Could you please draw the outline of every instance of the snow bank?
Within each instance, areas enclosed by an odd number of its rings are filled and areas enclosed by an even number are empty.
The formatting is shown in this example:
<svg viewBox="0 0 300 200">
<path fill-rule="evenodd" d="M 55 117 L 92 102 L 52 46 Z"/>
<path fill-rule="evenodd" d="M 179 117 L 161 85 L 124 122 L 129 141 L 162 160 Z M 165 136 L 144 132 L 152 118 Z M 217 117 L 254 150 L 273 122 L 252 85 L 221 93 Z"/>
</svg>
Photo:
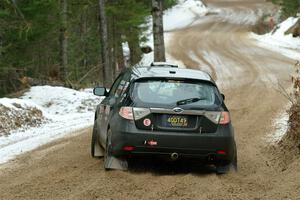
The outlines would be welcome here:
<svg viewBox="0 0 300 200">
<path fill-rule="evenodd" d="M 264 35 L 258 35 L 254 33 L 251 33 L 250 36 L 258 41 L 260 46 L 261 46 L 280 53 L 290 58 L 298 60 L 300 57 L 300 38 L 295 38 L 291 35 L 293 34 L 285 35 L 286 31 L 296 23 L 299 18 L 290 17 L 277 26 L 273 31 Z"/>
<path fill-rule="evenodd" d="M 4 105 L 9 108 L 14 109 L 16 103 L 24 107 L 34 107 L 41 111 L 43 116 L 43 117 L 48 120 L 36 127 L 28 127 L 25 129 L 17 129 L 10 132 L 10 134 L 4 137 L 0 137 L 0 163 L 5 162 L 24 152 L 32 150 L 42 145 L 71 133 L 73 131 L 90 126 L 93 124 L 94 113 L 96 105 L 100 103 L 103 98 L 94 96 L 91 89 L 89 89 L 78 91 L 62 87 L 41 86 L 31 87 L 29 92 L 25 93 L 20 99 L 12 99 L 4 98 L 0 99 L 0 104 Z"/>
<path fill-rule="evenodd" d="M 63 116 L 67 116 L 68 114 L 81 113 L 85 113 L 94 110 L 95 102 L 98 98 L 92 94 L 92 90 L 77 91 L 72 89 L 62 87 L 42 86 L 37 86 L 31 88 L 29 92 L 24 94 L 25 95 L 20 98 L 27 101 L 33 101 L 37 105 L 41 107 L 45 112 L 46 117 L 53 118 L 54 114 L 56 119 L 56 115 Z"/>
</svg>

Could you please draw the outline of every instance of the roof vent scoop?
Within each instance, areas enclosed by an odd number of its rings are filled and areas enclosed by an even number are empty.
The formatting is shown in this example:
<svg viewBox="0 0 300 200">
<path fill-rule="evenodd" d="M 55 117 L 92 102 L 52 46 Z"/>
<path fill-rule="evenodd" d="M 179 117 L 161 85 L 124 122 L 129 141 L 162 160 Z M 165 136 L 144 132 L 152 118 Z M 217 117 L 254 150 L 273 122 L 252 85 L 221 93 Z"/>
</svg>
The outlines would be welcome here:
<svg viewBox="0 0 300 200">
<path fill-rule="evenodd" d="M 178 65 L 170 63 L 164 62 L 153 62 L 152 61 L 151 66 L 162 67 L 171 67 L 178 68 Z"/>
</svg>

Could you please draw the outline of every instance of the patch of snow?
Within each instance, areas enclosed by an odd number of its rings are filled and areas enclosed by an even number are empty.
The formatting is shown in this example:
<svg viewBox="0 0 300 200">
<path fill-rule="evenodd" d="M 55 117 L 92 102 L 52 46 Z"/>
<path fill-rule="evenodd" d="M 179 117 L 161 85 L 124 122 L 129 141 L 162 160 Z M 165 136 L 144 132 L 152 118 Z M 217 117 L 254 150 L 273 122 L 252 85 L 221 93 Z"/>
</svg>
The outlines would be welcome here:
<svg viewBox="0 0 300 200">
<path fill-rule="evenodd" d="M 207 14 L 208 10 L 204 4 L 200 1 L 192 0 L 180 0 L 177 5 L 176 5 L 169 9 L 165 11 L 164 12 L 163 20 L 164 24 L 164 29 L 165 31 L 169 31 L 186 27 L 192 24 L 195 20 L 196 19 Z"/>
<path fill-rule="evenodd" d="M 219 11 L 219 17 L 221 17 L 224 22 L 228 22 L 228 21 L 234 24 L 245 24 L 254 25 L 263 13 L 262 10 L 255 11 L 249 8 L 250 9 L 238 9 L 233 11 L 232 8 L 224 8 Z"/>
<path fill-rule="evenodd" d="M 273 122 L 274 130 L 274 132 L 273 132 L 268 135 L 267 136 L 267 141 L 272 144 L 275 144 L 281 140 L 286 133 L 288 129 L 288 124 L 289 116 L 285 108 L 283 111 L 279 113 Z"/>
<path fill-rule="evenodd" d="M 277 26 L 272 32 L 263 35 L 259 35 L 254 33 L 250 33 L 250 37 L 258 41 L 260 46 L 282 54 L 286 56 L 296 60 L 300 58 L 300 38 L 294 38 L 291 34 L 285 35 L 285 32 L 296 23 L 299 18 L 300 17 L 290 17 Z"/>
<path fill-rule="evenodd" d="M 125 64 L 127 65 L 129 61 L 130 57 L 130 51 L 128 42 L 124 42 L 122 43 L 123 55 Z"/>
<path fill-rule="evenodd" d="M 38 127 L 33 127 L 26 130 L 14 130 L 7 136 L 0 137 L 0 163 L 3 163 L 22 153 L 32 150 L 42 145 L 71 133 L 73 131 L 93 125 L 94 114 L 96 105 L 102 101 L 103 97 L 98 97 L 93 95 L 92 89 L 87 89 L 80 91 L 78 91 L 62 87 L 42 86 L 31 87 L 29 92 L 25 93 L 20 99 L 15 99 L 1 98 L 0 103 L 6 106 L 12 107 L 15 103 L 25 106 L 35 107 L 42 111 L 45 118 L 48 119 L 45 123 Z"/>
<path fill-rule="evenodd" d="M 82 113 L 90 111 L 93 109 L 89 104 L 93 104 L 97 97 L 92 94 L 92 91 L 87 90 L 83 91 L 78 91 L 71 89 L 62 87 L 42 86 L 36 86 L 31 88 L 29 92 L 26 93 L 20 98 L 27 101 L 33 100 L 32 101 L 45 111 L 46 118 L 56 118 L 56 115 L 65 116 L 69 114 L 78 113 Z M 55 117 L 52 116 L 55 115 Z"/>
<path fill-rule="evenodd" d="M 34 102 L 21 99 L 13 98 L 0 98 L 0 104 L 1 104 L 6 107 L 8 108 L 17 110 L 21 108 L 16 107 L 16 103 L 17 104 L 24 108 L 36 107 L 36 108 L 41 110 L 41 108 L 36 104 Z"/>
<path fill-rule="evenodd" d="M 130 55 L 130 51 L 128 42 L 124 42 L 122 43 L 123 55 L 125 57 L 129 57 Z"/>
</svg>

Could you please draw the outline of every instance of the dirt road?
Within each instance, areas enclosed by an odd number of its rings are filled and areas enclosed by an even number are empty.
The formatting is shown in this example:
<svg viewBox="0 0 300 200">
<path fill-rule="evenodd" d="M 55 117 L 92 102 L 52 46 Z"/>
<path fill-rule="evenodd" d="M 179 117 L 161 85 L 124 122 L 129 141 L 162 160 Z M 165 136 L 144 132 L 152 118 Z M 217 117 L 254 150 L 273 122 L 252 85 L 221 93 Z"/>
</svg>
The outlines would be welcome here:
<svg viewBox="0 0 300 200">
<path fill-rule="evenodd" d="M 241 1 L 209 0 L 208 5 L 219 9 L 220 13 L 211 14 L 200 20 L 196 26 L 175 32 L 173 38 L 167 49 L 170 54 L 192 68 L 198 68 L 200 63 L 203 70 L 210 71 L 221 87 L 227 98 L 227 103 L 231 111 L 236 134 L 238 149 L 239 172 L 218 177 L 209 167 L 205 168 L 188 163 L 166 164 L 162 165 L 157 161 L 137 162 L 129 172 L 115 171 L 104 172 L 102 165 L 104 161 L 90 158 L 89 154 L 91 130 L 83 130 L 74 137 L 61 140 L 42 147 L 32 152 L 21 156 L 10 163 L 0 166 L 0 199 L 218 199 L 254 199 L 258 200 L 271 199 L 300 199 L 300 176 L 299 163 L 292 163 L 284 168 L 274 165 L 274 160 L 281 159 L 266 149 L 267 144 L 265 138 L 272 130 L 272 121 L 278 112 L 282 110 L 287 102 L 275 89 L 279 81 L 283 86 L 288 86 L 289 74 L 292 69 L 293 61 L 279 54 L 261 48 L 253 41 L 249 39 L 248 33 L 251 29 L 251 25 L 262 10 L 270 10 L 270 5 L 261 1 Z"/>
</svg>

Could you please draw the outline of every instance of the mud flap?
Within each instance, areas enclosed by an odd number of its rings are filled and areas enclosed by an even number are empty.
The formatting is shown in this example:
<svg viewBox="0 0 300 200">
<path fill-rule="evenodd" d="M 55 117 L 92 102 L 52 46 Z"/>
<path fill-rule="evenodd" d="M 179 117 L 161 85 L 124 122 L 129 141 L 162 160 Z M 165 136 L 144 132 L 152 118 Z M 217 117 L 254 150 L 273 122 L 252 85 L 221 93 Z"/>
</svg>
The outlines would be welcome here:
<svg viewBox="0 0 300 200">
<path fill-rule="evenodd" d="M 104 165 L 105 169 L 110 169 L 125 170 L 123 171 L 128 170 L 128 163 L 126 159 L 118 158 L 117 158 L 113 156 L 107 156 L 107 159 L 106 157 Z"/>
<path fill-rule="evenodd" d="M 94 156 L 97 157 L 103 157 L 105 152 L 104 153 L 104 149 L 96 142 L 96 144 L 94 146 Z"/>
</svg>

